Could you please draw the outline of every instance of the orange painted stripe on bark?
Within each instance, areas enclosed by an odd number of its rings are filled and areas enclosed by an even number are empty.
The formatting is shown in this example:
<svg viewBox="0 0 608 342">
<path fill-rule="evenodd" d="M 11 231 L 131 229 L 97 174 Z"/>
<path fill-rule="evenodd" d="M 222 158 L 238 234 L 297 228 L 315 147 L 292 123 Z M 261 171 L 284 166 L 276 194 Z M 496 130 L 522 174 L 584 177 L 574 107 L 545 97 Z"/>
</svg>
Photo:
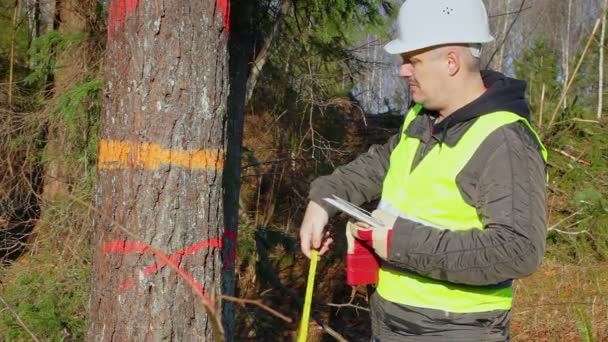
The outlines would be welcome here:
<svg viewBox="0 0 608 342">
<path fill-rule="evenodd" d="M 146 169 L 156 169 L 163 165 L 171 165 L 194 169 L 208 168 L 213 169 L 218 169 L 223 168 L 224 162 L 224 155 L 223 151 L 218 149 L 193 150 L 174 150 L 168 149 L 156 144 L 142 143 L 138 143 L 126 141 L 101 140 L 99 146 L 98 169 L 112 169 L 142 167 Z"/>
</svg>

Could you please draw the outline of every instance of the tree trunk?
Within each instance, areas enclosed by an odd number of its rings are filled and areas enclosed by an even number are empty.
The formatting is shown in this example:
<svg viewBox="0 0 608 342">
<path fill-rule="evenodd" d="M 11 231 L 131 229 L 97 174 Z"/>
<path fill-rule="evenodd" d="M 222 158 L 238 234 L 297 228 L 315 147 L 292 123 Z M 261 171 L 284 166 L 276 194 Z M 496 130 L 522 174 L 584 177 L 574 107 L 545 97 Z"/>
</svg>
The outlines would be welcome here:
<svg viewBox="0 0 608 342">
<path fill-rule="evenodd" d="M 510 16 L 506 14 L 508 14 L 511 8 L 510 4 L 510 0 L 506 0 L 504 3 L 504 16 L 503 21 L 502 36 L 503 42 L 500 47 L 498 60 L 497 63 L 497 70 L 504 73 L 505 72 L 504 67 L 505 51 L 508 40 L 507 39 L 509 24 L 509 20 Z"/>
<path fill-rule="evenodd" d="M 39 14 L 37 25 L 37 35 L 39 36 L 52 31 L 55 27 L 56 0 L 38 0 Z"/>
<path fill-rule="evenodd" d="M 14 5 L 12 20 L 12 26 L 10 43 L 9 64 L 8 92 L 7 96 L 9 108 L 12 107 L 13 87 L 13 81 L 15 61 L 15 54 L 16 36 L 18 28 L 17 23 L 20 5 L 19 0 L 15 0 Z"/>
<path fill-rule="evenodd" d="M 229 6 L 227 0 L 171 1 L 114 0 L 110 3 L 106 68 L 106 91 L 100 136 L 98 180 L 95 202 L 98 214 L 94 229 L 88 340 L 117 341 L 209 341 L 218 339 L 217 314 L 209 315 L 202 303 L 218 302 L 222 275 L 222 240 L 224 232 L 222 180 L 226 146 L 226 120 L 228 88 L 228 60 Z"/>
<path fill-rule="evenodd" d="M 563 90 L 564 94 L 563 109 L 567 108 L 567 93 L 566 95 L 567 84 L 569 83 L 570 75 L 569 60 L 571 27 L 572 13 L 572 0 L 568 0 L 568 6 L 566 28 L 566 32 L 565 37 L 563 41 L 563 63 L 564 73 Z"/>
<path fill-rule="evenodd" d="M 28 20 L 28 29 L 29 33 L 28 48 L 31 46 L 31 42 L 39 36 L 40 32 L 40 0 L 27 0 L 24 7 L 25 7 L 24 11 L 27 16 Z"/>
<path fill-rule="evenodd" d="M 226 234 L 224 240 L 224 272 L 222 282 L 222 294 L 233 296 L 235 287 L 235 266 L 237 233 L 239 220 L 239 208 L 241 165 L 241 157 L 244 119 L 248 80 L 251 69 L 250 65 L 253 58 L 255 37 L 253 14 L 259 7 L 259 3 L 249 0 L 231 0 L 231 34 L 229 42 L 229 49 L 230 59 L 229 63 L 230 93 L 228 99 L 227 155 L 223 178 L 224 196 L 224 214 Z M 232 302 L 224 301 L 222 315 L 226 341 L 232 341 L 234 336 L 234 306 Z"/>
<path fill-rule="evenodd" d="M 599 64 L 598 68 L 599 72 L 598 89 L 598 96 L 597 119 L 599 120 L 601 119 L 603 110 L 603 93 L 604 89 L 603 85 L 604 81 L 604 50 L 605 44 L 606 22 L 606 11 L 608 8 L 608 0 L 604 0 L 604 5 L 602 9 L 602 22 L 600 38 L 599 55 Z"/>
</svg>

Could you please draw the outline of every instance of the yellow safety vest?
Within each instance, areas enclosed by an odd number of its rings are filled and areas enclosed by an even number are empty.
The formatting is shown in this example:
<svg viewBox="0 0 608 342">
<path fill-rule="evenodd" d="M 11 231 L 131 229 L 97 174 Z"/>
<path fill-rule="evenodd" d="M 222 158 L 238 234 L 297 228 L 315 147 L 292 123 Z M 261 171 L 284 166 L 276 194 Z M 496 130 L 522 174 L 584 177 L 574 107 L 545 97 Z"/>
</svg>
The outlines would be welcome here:
<svg viewBox="0 0 608 342">
<path fill-rule="evenodd" d="M 526 125 L 535 135 L 541 147 L 543 157 L 546 161 L 547 153 L 538 136 L 525 119 L 513 113 L 504 111 L 487 114 L 478 118 L 462 137 L 455 146 L 435 146 L 412 171 L 411 167 L 420 143 L 419 139 L 407 136 L 406 129 L 422 109 L 422 105 L 415 105 L 406 116 L 400 141 L 390 156 L 390 166 L 383 184 L 381 207 L 392 210 L 395 214 L 412 217 L 429 225 L 439 228 L 454 230 L 484 229 L 477 210 L 463 199 L 456 183 L 456 178 L 484 140 L 499 127 L 519 121 Z M 379 273 L 378 292 L 384 299 L 406 305 L 458 313 L 482 312 L 496 310 L 507 310 L 511 308 L 512 298 L 512 286 L 498 288 L 461 285 L 433 279 L 410 273 L 404 273 L 382 268 Z"/>
</svg>

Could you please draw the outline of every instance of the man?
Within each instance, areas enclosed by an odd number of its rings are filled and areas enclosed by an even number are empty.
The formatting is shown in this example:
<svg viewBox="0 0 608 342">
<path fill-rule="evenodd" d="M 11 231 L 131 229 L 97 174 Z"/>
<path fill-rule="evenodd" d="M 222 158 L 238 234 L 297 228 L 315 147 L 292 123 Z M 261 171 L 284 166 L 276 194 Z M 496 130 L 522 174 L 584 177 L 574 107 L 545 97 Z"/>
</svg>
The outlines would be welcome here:
<svg viewBox="0 0 608 342">
<path fill-rule="evenodd" d="M 398 73 L 408 82 L 414 105 L 407 114 L 401 133 L 394 136 L 383 146 L 375 146 L 349 164 L 338 168 L 333 174 L 316 179 L 311 186 L 310 199 L 300 231 L 302 252 L 310 257 L 311 249 L 319 249 L 322 256 L 329 248 L 333 239 L 322 240 L 324 227 L 335 211 L 322 199 L 335 194 L 357 205 L 380 198 L 379 210 L 399 217 L 393 222 L 387 221 L 383 227 L 352 226 L 347 232 L 373 249 L 382 260 L 377 287 L 371 298 L 372 332 L 376 341 L 504 341 L 509 339 L 509 322 L 512 297 L 512 280 L 530 275 L 538 268 L 544 253 L 546 228 L 545 215 L 546 150 L 528 123 L 529 111 L 524 97 L 525 83 L 491 71 L 479 71 L 480 44 L 491 41 L 486 10 L 481 0 L 407 0 L 401 8 L 398 19 L 398 38 L 384 46 L 387 53 L 400 55 L 403 61 Z"/>
</svg>

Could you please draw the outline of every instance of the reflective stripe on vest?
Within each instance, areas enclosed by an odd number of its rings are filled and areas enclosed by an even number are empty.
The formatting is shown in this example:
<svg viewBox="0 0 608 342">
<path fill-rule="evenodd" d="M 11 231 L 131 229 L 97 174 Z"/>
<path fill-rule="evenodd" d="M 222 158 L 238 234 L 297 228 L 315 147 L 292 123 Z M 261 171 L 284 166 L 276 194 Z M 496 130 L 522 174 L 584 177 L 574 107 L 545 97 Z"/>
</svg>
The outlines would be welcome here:
<svg viewBox="0 0 608 342">
<path fill-rule="evenodd" d="M 542 151 L 543 157 L 546 161 L 546 150 L 538 137 L 527 121 L 514 113 L 506 112 L 497 112 L 480 116 L 454 147 L 436 144 L 412 171 L 411 167 L 421 140 L 406 136 L 406 129 L 422 109 L 421 105 L 415 105 L 406 116 L 400 141 L 390 156 L 390 166 L 383 185 L 380 208 L 391 211 L 395 214 L 415 221 L 422 222 L 432 227 L 454 230 L 484 229 L 483 225 L 475 208 L 467 203 L 462 197 L 456 183 L 456 178 L 475 153 L 481 143 L 495 130 L 505 125 L 520 121 L 534 132 Z M 390 301 L 411 306 L 461 313 L 511 309 L 512 290 L 510 286 L 502 288 L 468 286 L 435 280 L 422 276 L 385 269 L 380 269 L 377 291 L 382 297 Z"/>
</svg>

